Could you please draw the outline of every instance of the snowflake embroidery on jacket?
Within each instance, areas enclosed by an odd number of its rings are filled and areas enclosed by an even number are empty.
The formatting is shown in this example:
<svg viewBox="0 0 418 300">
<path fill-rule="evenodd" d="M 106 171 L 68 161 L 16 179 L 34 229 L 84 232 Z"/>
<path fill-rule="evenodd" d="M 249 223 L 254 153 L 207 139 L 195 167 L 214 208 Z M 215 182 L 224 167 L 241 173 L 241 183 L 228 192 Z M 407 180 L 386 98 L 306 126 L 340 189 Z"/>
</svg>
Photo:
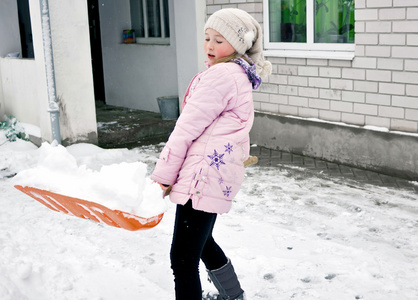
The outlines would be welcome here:
<svg viewBox="0 0 418 300">
<path fill-rule="evenodd" d="M 225 152 L 228 152 L 229 155 L 232 151 L 233 153 L 233 145 L 229 145 L 231 144 L 229 142 L 228 145 L 224 145 L 225 149 L 226 147 Z"/>
<path fill-rule="evenodd" d="M 218 183 L 221 184 L 223 183 L 223 179 L 221 176 L 218 180 Z"/>
<path fill-rule="evenodd" d="M 198 78 L 195 78 L 195 81 L 194 79 L 190 88 L 190 90 L 192 93 L 195 89 L 198 83 L 199 81 L 200 83 L 200 77 L 196 77 Z"/>
<path fill-rule="evenodd" d="M 215 148 L 214 150 L 214 154 L 212 155 L 207 155 L 212 161 L 211 160 L 210 166 L 217 166 L 215 167 L 219 170 L 220 165 L 225 164 L 225 161 L 224 163 L 223 158 L 224 154 L 218 154 Z"/>
<path fill-rule="evenodd" d="M 226 186 L 226 190 L 223 191 L 224 195 L 225 196 L 229 197 L 229 196 L 232 191 L 231 192 L 232 186 L 228 187 L 229 186 Z"/>
</svg>

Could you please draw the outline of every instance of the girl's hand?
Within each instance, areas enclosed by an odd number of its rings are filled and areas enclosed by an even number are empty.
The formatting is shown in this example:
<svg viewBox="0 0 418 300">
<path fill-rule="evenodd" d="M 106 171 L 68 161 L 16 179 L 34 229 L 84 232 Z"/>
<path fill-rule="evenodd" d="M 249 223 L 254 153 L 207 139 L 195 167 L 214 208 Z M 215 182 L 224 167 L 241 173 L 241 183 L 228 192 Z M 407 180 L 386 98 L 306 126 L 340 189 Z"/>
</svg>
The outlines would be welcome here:
<svg viewBox="0 0 418 300">
<path fill-rule="evenodd" d="M 171 191 L 172 186 L 170 185 L 169 185 L 158 183 L 160 186 L 163 192 L 163 198 L 165 198 L 165 196 L 169 195 L 169 194 Z"/>
</svg>

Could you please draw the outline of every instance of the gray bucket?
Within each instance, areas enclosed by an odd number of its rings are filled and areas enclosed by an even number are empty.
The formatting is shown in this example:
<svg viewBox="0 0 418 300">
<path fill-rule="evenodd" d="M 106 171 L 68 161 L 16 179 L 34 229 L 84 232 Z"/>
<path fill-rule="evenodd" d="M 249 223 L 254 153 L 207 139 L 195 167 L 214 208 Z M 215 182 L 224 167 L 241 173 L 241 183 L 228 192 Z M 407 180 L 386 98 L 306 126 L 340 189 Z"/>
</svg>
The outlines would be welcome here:
<svg viewBox="0 0 418 300">
<path fill-rule="evenodd" d="M 163 120 L 173 120 L 178 118 L 179 114 L 179 100 L 178 96 L 168 96 L 164 97 L 158 97 L 157 99 L 160 112 Z"/>
</svg>

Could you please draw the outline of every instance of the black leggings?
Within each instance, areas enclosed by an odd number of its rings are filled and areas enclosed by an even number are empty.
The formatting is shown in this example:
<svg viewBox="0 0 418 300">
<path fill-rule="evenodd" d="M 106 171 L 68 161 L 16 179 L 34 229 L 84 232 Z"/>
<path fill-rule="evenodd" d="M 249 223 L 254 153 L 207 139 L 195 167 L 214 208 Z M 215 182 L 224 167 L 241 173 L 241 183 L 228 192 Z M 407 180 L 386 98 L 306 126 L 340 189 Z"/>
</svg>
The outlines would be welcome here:
<svg viewBox="0 0 418 300">
<path fill-rule="evenodd" d="M 199 261 L 202 260 L 208 270 L 219 269 L 227 263 L 227 258 L 221 248 L 217 245 L 212 236 L 213 229 L 217 215 L 216 213 L 209 213 L 192 209 L 191 199 L 184 205 L 177 205 L 175 224 L 170 256 L 171 256 L 171 266 L 174 275 L 176 300 L 202 300 L 202 295 L 201 284 L 199 276 Z"/>
</svg>

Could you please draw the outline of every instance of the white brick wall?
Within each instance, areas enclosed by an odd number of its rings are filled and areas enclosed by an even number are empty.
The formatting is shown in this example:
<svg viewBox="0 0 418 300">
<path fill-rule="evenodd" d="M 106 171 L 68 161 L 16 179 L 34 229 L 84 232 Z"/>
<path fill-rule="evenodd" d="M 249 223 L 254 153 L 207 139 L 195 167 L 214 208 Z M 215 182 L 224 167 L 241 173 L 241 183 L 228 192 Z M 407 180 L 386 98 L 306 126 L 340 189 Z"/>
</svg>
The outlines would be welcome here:
<svg viewBox="0 0 418 300">
<path fill-rule="evenodd" d="M 273 74 L 265 79 L 259 91 L 254 93 L 255 108 L 261 111 L 303 117 L 313 117 L 325 120 L 357 125 L 369 125 L 385 127 L 391 130 L 398 130 L 408 132 L 418 132 L 418 0 L 356 0 L 355 22 L 356 40 L 355 58 L 351 61 L 303 58 L 267 57 L 273 63 Z M 263 18 L 263 0 L 206 0 L 208 15 L 221 8 L 236 7 L 248 11 L 262 24 Z"/>
</svg>

